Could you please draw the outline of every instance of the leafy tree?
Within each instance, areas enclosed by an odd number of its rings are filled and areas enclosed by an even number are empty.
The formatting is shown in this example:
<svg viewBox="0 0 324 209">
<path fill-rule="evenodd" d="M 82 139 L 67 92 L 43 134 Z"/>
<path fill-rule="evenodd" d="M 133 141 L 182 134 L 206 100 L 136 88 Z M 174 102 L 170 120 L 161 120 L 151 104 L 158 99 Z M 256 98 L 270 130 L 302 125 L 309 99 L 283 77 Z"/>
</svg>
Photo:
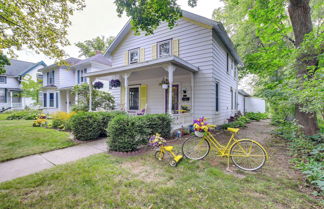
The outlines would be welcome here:
<svg viewBox="0 0 324 209">
<path fill-rule="evenodd" d="M 84 6 L 84 0 L 63 0 L 59 1 L 53 0 L 14 0 L 16 1 L 8 0 L 1 0 L 0 19 L 0 49 L 7 49 L 9 54 L 13 55 L 15 50 L 21 50 L 22 46 L 26 46 L 31 49 L 39 53 L 41 52 L 48 56 L 49 56 L 61 59 L 64 55 L 63 46 L 69 45 L 69 42 L 67 38 L 67 29 L 71 24 L 69 17 L 73 15 L 74 11 L 81 10 Z"/>
<path fill-rule="evenodd" d="M 10 60 L 6 57 L 8 56 L 3 55 L 0 51 L 0 75 L 4 73 L 5 73 L 5 65 L 10 65 Z"/>
<path fill-rule="evenodd" d="M 96 55 L 99 51 L 102 55 L 112 42 L 113 42 L 114 38 L 113 36 L 106 38 L 103 36 L 99 36 L 95 38 L 90 40 L 87 40 L 83 42 L 79 42 L 75 44 L 80 50 L 79 49 L 80 55 L 78 56 L 82 56 L 89 57 Z"/>
<path fill-rule="evenodd" d="M 101 91 L 99 90 L 93 89 L 92 92 L 92 110 L 101 109 L 99 108 L 106 110 L 110 110 L 114 108 L 114 104 L 115 102 L 113 96 L 108 92 Z M 75 96 L 76 94 L 78 98 L 78 104 L 73 107 L 74 112 L 75 111 L 88 111 L 89 109 L 89 103 L 90 99 L 89 94 L 90 96 L 89 84 L 85 83 L 73 87 L 72 92 Z"/>
<path fill-rule="evenodd" d="M 37 81 L 32 80 L 32 78 L 31 76 L 27 74 L 23 79 L 21 84 L 22 86 L 22 96 L 28 97 L 31 98 L 38 103 L 39 97 L 40 88 L 42 87 L 42 84 Z"/>
</svg>

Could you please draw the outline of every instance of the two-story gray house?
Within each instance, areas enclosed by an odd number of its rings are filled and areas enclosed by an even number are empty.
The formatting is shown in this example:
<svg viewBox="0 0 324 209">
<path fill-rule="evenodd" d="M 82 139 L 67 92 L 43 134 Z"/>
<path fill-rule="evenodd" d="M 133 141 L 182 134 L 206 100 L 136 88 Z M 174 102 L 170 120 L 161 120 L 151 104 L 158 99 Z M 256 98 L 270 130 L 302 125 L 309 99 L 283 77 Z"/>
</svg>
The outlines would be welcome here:
<svg viewBox="0 0 324 209">
<path fill-rule="evenodd" d="M 210 123 L 219 124 L 226 123 L 228 118 L 237 111 L 238 81 L 237 65 L 242 63 L 229 37 L 221 23 L 183 10 L 183 16 L 173 29 L 169 29 L 166 23 L 161 24 L 152 35 L 146 36 L 144 34 L 136 35 L 132 32 L 130 22 L 125 25 L 107 50 L 104 56 L 112 61 L 112 66 L 95 72 L 89 72 L 85 75 L 92 81 L 97 78 L 120 80 L 121 86 L 110 90 L 115 97 L 119 108 L 130 112 L 143 110 L 147 113 L 168 113 L 174 115 L 174 129 L 183 125 L 192 124 L 193 119 L 203 116 L 207 117 Z M 168 85 L 159 85 L 166 82 Z"/>
</svg>

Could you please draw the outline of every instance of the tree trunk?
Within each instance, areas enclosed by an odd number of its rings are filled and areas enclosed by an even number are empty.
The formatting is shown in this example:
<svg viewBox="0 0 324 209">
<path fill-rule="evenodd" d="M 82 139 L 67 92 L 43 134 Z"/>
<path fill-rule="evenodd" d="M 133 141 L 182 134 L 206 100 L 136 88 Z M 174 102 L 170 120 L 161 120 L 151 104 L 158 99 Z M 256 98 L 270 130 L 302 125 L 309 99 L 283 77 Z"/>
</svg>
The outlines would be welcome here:
<svg viewBox="0 0 324 209">
<path fill-rule="evenodd" d="M 305 34 L 312 32 L 311 10 L 309 4 L 309 0 L 290 0 L 289 4 L 288 9 L 289 14 L 292 25 L 295 38 L 295 46 L 298 48 L 303 41 Z M 309 136 L 311 135 L 315 135 L 319 130 L 317 122 L 316 113 L 312 112 L 308 113 L 300 111 L 303 106 L 302 104 L 296 104 L 296 111 L 295 115 L 297 120 L 299 124 L 303 126 L 304 134 Z M 297 72 L 297 78 L 303 79 L 305 75 L 308 75 L 307 66 L 316 65 L 316 60 L 311 60 L 304 59 L 306 55 L 302 55 L 296 59 L 297 64 L 296 68 Z"/>
</svg>

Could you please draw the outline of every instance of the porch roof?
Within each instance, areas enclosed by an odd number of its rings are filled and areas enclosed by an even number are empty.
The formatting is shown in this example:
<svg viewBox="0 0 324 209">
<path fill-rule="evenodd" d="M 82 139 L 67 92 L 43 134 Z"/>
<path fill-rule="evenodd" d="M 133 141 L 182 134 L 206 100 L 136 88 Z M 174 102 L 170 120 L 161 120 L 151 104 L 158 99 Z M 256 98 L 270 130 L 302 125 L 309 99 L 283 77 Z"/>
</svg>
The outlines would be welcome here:
<svg viewBox="0 0 324 209">
<path fill-rule="evenodd" d="M 106 76 L 113 75 L 125 72 L 131 72 L 144 70 L 149 68 L 156 67 L 167 64 L 171 63 L 178 67 L 180 67 L 191 72 L 198 72 L 199 68 L 180 58 L 176 56 L 167 56 L 169 57 L 164 57 L 157 59 L 147 61 L 134 64 L 131 64 L 122 66 L 112 67 L 104 70 L 86 73 L 85 76 L 87 77 Z"/>
</svg>

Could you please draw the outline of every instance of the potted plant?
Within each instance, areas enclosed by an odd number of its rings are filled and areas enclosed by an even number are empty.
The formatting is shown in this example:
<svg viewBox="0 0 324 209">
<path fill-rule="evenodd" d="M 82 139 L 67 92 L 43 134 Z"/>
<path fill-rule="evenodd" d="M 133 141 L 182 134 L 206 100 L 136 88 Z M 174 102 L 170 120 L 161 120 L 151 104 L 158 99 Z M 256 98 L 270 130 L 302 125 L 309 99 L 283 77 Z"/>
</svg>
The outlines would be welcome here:
<svg viewBox="0 0 324 209">
<path fill-rule="evenodd" d="M 163 89 L 167 89 L 169 85 L 169 82 L 167 78 L 163 78 L 160 84 L 161 85 Z"/>
<path fill-rule="evenodd" d="M 121 84 L 119 80 L 117 79 L 113 79 L 110 81 L 110 85 L 113 89 L 114 88 L 120 87 Z"/>
<path fill-rule="evenodd" d="M 98 81 L 96 82 L 95 82 L 93 86 L 95 89 L 99 89 L 103 88 L 104 84 L 102 82 Z"/>
<path fill-rule="evenodd" d="M 190 112 L 191 108 L 190 109 L 190 105 L 181 105 L 181 112 L 184 113 Z"/>
</svg>

